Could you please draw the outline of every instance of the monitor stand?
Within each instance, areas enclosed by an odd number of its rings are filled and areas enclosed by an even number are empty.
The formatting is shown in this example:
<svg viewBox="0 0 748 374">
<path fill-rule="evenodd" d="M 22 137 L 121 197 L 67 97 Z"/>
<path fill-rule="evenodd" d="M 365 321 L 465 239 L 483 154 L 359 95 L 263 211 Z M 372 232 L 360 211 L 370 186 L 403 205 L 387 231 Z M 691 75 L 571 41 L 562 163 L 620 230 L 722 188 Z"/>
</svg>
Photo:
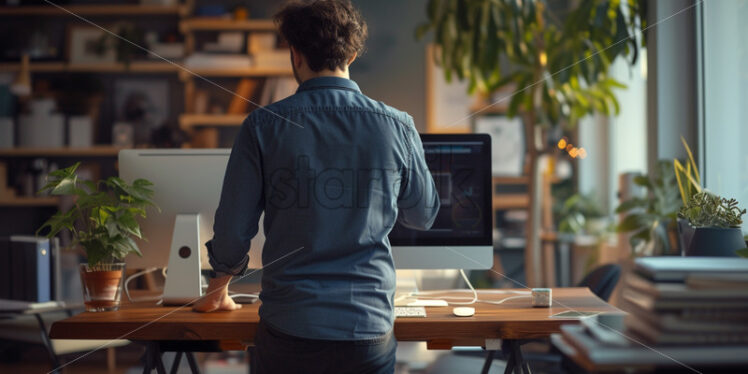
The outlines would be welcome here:
<svg viewBox="0 0 748 374">
<path fill-rule="evenodd" d="M 202 296 L 200 250 L 201 246 L 199 224 L 199 214 L 177 214 L 175 222 L 164 289 L 163 300 L 163 305 L 185 305 L 193 303 Z"/>
</svg>

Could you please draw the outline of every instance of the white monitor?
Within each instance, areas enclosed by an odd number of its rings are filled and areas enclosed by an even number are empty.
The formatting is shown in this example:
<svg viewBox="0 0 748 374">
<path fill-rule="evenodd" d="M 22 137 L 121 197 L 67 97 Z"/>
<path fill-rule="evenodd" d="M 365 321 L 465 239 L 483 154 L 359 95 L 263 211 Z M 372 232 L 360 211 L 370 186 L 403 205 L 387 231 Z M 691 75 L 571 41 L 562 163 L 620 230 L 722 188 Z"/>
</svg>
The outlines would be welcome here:
<svg viewBox="0 0 748 374">
<path fill-rule="evenodd" d="M 493 224 L 490 135 L 485 134 L 422 134 L 421 138 L 423 145 L 427 164 L 435 181 L 440 198 L 441 206 L 436 219 L 430 230 L 424 231 L 411 230 L 399 224 L 395 225 L 389 236 L 396 268 L 401 269 L 487 269 L 493 266 L 492 228 Z"/>
<path fill-rule="evenodd" d="M 147 149 L 141 150 L 122 150 L 119 155 L 120 177 L 130 183 L 139 178 L 147 179 L 154 184 L 154 202 L 161 210 L 149 209 L 147 217 L 140 223 L 144 239 L 137 242 L 144 256 L 128 256 L 126 262 L 129 268 L 163 267 L 168 265 L 169 269 L 164 291 L 164 303 L 169 304 L 179 304 L 188 302 L 201 295 L 200 269 L 209 268 L 205 243 L 213 237 L 213 224 L 215 212 L 219 202 L 224 176 L 231 149 Z M 260 230 L 251 243 L 249 268 L 261 268 L 262 249 L 265 237 L 260 224 Z"/>
</svg>

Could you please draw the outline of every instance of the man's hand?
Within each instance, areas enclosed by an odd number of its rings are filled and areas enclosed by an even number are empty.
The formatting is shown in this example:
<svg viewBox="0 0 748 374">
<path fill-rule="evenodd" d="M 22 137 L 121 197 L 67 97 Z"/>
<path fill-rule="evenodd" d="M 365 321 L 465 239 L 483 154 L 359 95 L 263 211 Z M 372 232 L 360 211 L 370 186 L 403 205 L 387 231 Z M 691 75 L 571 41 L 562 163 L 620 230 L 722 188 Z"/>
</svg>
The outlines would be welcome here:
<svg viewBox="0 0 748 374">
<path fill-rule="evenodd" d="M 205 295 L 194 304 L 193 311 L 198 312 L 231 311 L 239 309 L 243 306 L 235 303 L 228 295 L 228 286 L 232 277 L 229 275 L 211 279 Z"/>
</svg>

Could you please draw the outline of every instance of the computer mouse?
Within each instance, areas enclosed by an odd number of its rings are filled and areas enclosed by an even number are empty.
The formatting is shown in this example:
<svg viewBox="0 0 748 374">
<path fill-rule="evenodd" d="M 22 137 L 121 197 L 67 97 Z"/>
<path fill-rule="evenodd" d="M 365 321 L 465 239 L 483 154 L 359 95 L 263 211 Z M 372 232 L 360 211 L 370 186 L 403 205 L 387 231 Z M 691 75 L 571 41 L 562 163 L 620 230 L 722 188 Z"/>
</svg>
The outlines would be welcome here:
<svg viewBox="0 0 748 374">
<path fill-rule="evenodd" d="M 475 308 L 471 307 L 457 307 L 453 308 L 453 313 L 455 316 L 462 317 L 469 317 L 474 315 L 475 313 Z"/>
</svg>

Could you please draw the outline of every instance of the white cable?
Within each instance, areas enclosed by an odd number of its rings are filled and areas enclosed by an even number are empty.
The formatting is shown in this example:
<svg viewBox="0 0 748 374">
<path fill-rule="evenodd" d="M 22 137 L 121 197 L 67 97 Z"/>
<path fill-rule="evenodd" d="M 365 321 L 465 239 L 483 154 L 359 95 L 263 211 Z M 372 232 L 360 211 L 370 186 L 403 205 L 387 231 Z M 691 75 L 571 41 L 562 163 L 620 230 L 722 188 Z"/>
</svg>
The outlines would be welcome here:
<svg viewBox="0 0 748 374">
<path fill-rule="evenodd" d="M 479 302 L 497 305 L 499 305 L 508 300 L 524 298 L 531 298 L 531 296 L 529 295 L 520 295 L 516 296 L 513 296 L 502 299 L 498 301 L 484 300 L 480 300 Z"/>
<path fill-rule="evenodd" d="M 163 297 L 161 295 L 155 296 L 150 296 L 134 299 L 130 296 L 129 289 L 129 282 L 138 277 L 155 271 L 160 268 L 153 267 L 137 272 L 125 279 L 124 287 L 125 293 L 129 301 L 131 302 L 150 301 L 159 300 Z"/>
<path fill-rule="evenodd" d="M 503 290 L 481 290 L 481 293 L 494 294 L 516 294 L 516 296 L 511 296 L 497 301 L 487 300 L 479 300 L 478 296 L 478 292 L 473 286 L 466 275 L 464 270 L 460 269 L 461 276 L 468 286 L 469 290 L 430 291 L 413 292 L 410 295 L 419 297 L 420 298 L 444 300 L 451 305 L 471 305 L 477 302 L 499 305 L 509 300 L 523 298 L 531 298 L 531 293 L 527 291 Z M 470 298 L 467 296 L 450 296 L 446 295 L 442 296 L 436 296 L 446 292 L 470 292 L 474 295 L 470 301 L 446 301 L 449 300 L 464 300 Z"/>
<path fill-rule="evenodd" d="M 456 301 L 448 302 L 448 304 L 455 305 L 470 305 L 475 304 L 478 300 L 478 294 L 466 275 L 463 269 L 459 269 L 460 273 L 463 279 L 466 283 L 469 288 L 472 292 L 473 293 L 473 297 L 471 301 L 464 302 L 460 302 Z M 454 298 L 449 298 L 452 299 Z"/>
</svg>

